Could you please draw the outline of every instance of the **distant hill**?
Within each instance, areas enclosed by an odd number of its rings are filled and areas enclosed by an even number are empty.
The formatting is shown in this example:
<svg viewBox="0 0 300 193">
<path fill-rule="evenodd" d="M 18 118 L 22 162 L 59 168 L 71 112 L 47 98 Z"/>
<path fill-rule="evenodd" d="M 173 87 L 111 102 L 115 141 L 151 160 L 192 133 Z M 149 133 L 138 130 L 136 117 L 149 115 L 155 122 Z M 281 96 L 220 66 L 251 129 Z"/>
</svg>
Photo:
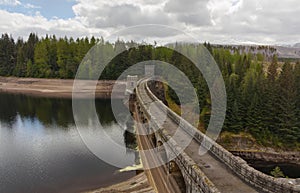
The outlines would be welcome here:
<svg viewBox="0 0 300 193">
<path fill-rule="evenodd" d="M 300 43 L 295 43 L 297 44 L 293 45 L 294 48 L 300 48 Z"/>
<path fill-rule="evenodd" d="M 215 48 L 220 48 L 220 47 L 231 50 L 232 53 L 236 51 L 239 51 L 239 53 L 246 53 L 259 54 L 257 53 L 263 54 L 266 58 L 271 59 L 274 54 L 277 54 L 279 58 L 298 59 L 300 59 L 300 46 L 300 42 L 299 44 L 295 44 L 295 46 L 282 46 L 254 45 L 216 45 L 218 44 L 212 45 Z M 299 46 L 299 47 L 295 47 L 298 46 Z"/>
<path fill-rule="evenodd" d="M 300 43 L 296 44 L 292 47 L 275 46 L 276 50 L 277 48 L 278 57 L 281 58 L 300 58 Z M 295 46 L 298 45 L 298 47 Z"/>
</svg>

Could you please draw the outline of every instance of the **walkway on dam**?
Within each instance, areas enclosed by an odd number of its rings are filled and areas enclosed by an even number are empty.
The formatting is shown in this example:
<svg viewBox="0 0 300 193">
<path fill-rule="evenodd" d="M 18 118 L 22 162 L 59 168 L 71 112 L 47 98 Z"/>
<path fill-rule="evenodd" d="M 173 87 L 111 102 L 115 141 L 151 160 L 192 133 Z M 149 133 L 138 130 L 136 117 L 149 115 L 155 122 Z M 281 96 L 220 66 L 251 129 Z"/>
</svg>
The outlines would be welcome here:
<svg viewBox="0 0 300 193">
<path fill-rule="evenodd" d="M 184 151 L 189 157 L 195 161 L 201 169 L 206 175 L 213 183 L 217 187 L 220 192 L 229 193 L 254 193 L 259 192 L 256 190 L 237 176 L 228 166 L 209 152 L 201 156 L 198 154 L 199 150 L 200 144 L 197 140 L 193 139 L 189 145 L 188 145 Z M 167 117 L 163 111 L 159 107 L 155 108 L 151 107 L 152 111 L 151 114 L 157 119 L 161 119 L 162 117 L 166 117 L 165 121 L 164 121 L 162 126 L 167 132 L 178 144 L 182 143 L 182 139 L 184 139 L 184 135 L 189 135 L 181 129 L 181 135 L 176 139 L 173 134 L 178 131 L 179 128 L 177 123 L 174 122 L 171 118 Z M 155 105 L 152 100 L 148 95 L 142 83 L 141 86 L 138 87 L 140 95 L 143 101 L 147 108 L 151 105 Z"/>
<path fill-rule="evenodd" d="M 145 172 L 148 178 L 149 182 L 154 188 L 156 192 L 173 193 L 181 193 L 180 189 L 178 185 L 172 176 L 168 175 L 168 170 L 165 165 L 162 166 L 150 169 L 146 169 Z M 146 150 L 155 148 L 154 144 L 152 142 L 147 135 L 139 135 L 142 133 L 142 129 L 146 129 L 140 125 L 136 125 L 137 139 L 138 147 L 142 150 Z M 155 163 L 159 163 L 161 162 L 157 159 L 160 159 L 154 152 L 153 153 L 145 154 L 140 154 L 143 165 L 150 165 L 149 162 Z M 140 123 L 141 123 L 141 121 L 138 115 L 134 115 L 136 120 Z M 137 109 L 135 109 L 136 111 L 137 113 Z"/>
</svg>

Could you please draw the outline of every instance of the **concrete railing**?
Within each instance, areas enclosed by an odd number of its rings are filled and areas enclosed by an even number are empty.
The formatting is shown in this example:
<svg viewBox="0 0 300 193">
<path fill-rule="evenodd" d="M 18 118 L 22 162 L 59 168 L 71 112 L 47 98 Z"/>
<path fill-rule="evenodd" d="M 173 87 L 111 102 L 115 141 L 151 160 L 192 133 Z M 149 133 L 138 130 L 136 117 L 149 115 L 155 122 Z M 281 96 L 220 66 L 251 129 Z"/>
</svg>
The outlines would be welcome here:
<svg viewBox="0 0 300 193">
<path fill-rule="evenodd" d="M 175 160 L 181 171 L 185 179 L 189 179 L 189 183 L 193 184 L 192 188 L 193 189 L 187 192 L 192 192 L 215 193 L 220 193 L 218 189 L 215 186 L 201 170 L 197 164 L 184 152 L 183 153 L 181 149 L 174 140 L 172 140 L 170 135 L 162 128 L 161 128 L 154 122 L 152 122 L 151 125 L 159 134 L 164 142 L 164 146 L 168 151 L 170 154 L 179 155 L 177 156 L 176 156 Z M 143 100 L 140 95 L 138 88 L 136 91 L 137 96 L 137 100 L 140 105 L 140 108 L 144 115 L 150 119 L 151 116 L 146 108 L 146 107 Z M 140 84 L 140 86 L 144 86 L 144 84 Z"/>
<path fill-rule="evenodd" d="M 277 178 L 267 175 L 259 171 L 248 165 L 246 161 L 239 157 L 235 156 L 214 141 L 198 130 L 185 120 L 180 117 L 159 100 L 150 90 L 146 82 L 145 87 L 148 96 L 154 101 L 155 101 L 159 108 L 166 112 L 169 118 L 170 118 L 184 129 L 185 132 L 189 134 L 211 152 L 215 156 L 224 163 L 230 168 L 242 179 L 258 189 L 270 193 L 279 192 L 300 193 L 300 184 L 297 183 L 295 179 Z"/>
<path fill-rule="evenodd" d="M 167 152 L 172 152 L 173 155 L 177 155 L 175 159 L 176 162 L 185 178 L 189 178 L 190 189 L 194 190 L 189 192 L 194 192 L 215 193 L 219 193 L 219 191 L 215 186 L 209 179 L 201 170 L 199 166 L 194 161 L 194 160 L 189 157 L 177 144 L 171 137 L 163 128 L 159 128 L 158 132 L 159 134 L 162 138 L 164 142 L 164 147 L 169 151 Z M 156 123 L 153 127 L 158 127 Z"/>
</svg>

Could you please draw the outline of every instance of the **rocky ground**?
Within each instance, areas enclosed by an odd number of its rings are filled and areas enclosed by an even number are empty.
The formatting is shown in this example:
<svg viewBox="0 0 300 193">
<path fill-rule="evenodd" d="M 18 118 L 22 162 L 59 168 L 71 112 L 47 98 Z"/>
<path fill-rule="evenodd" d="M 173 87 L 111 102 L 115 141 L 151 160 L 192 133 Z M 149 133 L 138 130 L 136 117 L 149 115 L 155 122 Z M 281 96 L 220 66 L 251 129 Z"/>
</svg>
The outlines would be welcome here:
<svg viewBox="0 0 300 193">
<path fill-rule="evenodd" d="M 149 184 L 146 175 L 143 173 L 140 174 L 128 180 L 115 185 L 113 185 L 109 187 L 87 192 L 85 193 L 155 193 L 155 192 Z"/>
</svg>

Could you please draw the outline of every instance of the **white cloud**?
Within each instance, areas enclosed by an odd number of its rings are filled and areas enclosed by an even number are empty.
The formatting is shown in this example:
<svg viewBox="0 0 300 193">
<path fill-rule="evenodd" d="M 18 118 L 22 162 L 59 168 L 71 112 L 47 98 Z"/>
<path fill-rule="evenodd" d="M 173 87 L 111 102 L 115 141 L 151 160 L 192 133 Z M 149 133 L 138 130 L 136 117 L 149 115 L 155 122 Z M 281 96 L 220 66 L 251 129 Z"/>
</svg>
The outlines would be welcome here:
<svg viewBox="0 0 300 193">
<path fill-rule="evenodd" d="M 0 5 L 11 6 L 21 6 L 27 9 L 37 9 L 41 8 L 41 7 L 34 5 L 30 3 L 23 4 L 21 1 L 15 0 L 0 0 Z"/>
<path fill-rule="evenodd" d="M 21 5 L 21 2 L 17 0 L 0 0 L 0 5 L 5 5 L 14 6 Z"/>
<path fill-rule="evenodd" d="M 4 10 L 0 11 L 0 32 L 7 32 L 16 36 L 21 36 L 25 37 L 31 32 L 37 32 L 41 35 L 50 34 L 74 36 L 75 37 L 89 35 L 105 36 L 113 31 L 136 25 L 145 24 L 153 24 L 168 25 L 173 27 L 190 33 L 200 41 L 209 41 L 217 43 L 228 43 L 253 42 L 270 44 L 287 43 L 293 44 L 300 41 L 300 22 L 299 18 L 300 8 L 300 4 L 298 0 L 288 0 L 284 1 L 276 0 L 198 0 L 125 0 L 121 1 L 117 0 L 76 0 L 73 9 L 76 17 L 69 19 L 64 19 L 54 18 L 50 20 L 38 14 L 30 16 L 18 13 L 12 13 Z M 171 39 L 175 41 L 178 34 L 164 34 L 159 32 L 151 34 L 147 31 L 140 30 L 139 38 L 153 37 Z M 0 4 L 20 5 L 21 2 L 14 0 L 0 0 Z M 37 8 L 28 4 L 26 7 Z"/>
<path fill-rule="evenodd" d="M 144 4 L 138 1 L 131 1 L 129 0 L 120 2 L 115 0 L 108 1 L 104 0 L 97 0 L 93 1 L 87 0 L 79 0 L 77 5 L 73 6 L 73 8 L 75 15 L 85 21 L 87 25 L 94 27 L 102 27 L 100 28 L 110 27 L 131 26 L 136 25 L 153 23 L 162 24 L 167 24 L 171 23 L 171 18 L 165 13 L 161 10 L 159 6 L 153 4 L 151 0 L 145 1 L 151 4 Z"/>
<path fill-rule="evenodd" d="M 235 6 L 231 3 L 236 2 L 230 0 L 226 1 L 210 0 L 208 7 L 211 13 L 212 18 L 214 22 L 216 31 L 212 31 L 212 33 L 221 33 L 226 35 L 229 39 L 242 41 L 270 43 L 270 44 L 287 42 L 290 43 L 300 41 L 299 33 L 300 29 L 300 21 L 298 18 L 298 14 L 300 11 L 300 5 L 298 0 L 288 0 L 284 2 L 277 0 L 262 1 L 258 0 L 240 0 Z"/>
<path fill-rule="evenodd" d="M 27 3 L 23 5 L 25 7 L 23 8 L 30 9 L 39 9 L 42 7 L 38 6 L 28 3 Z"/>
<path fill-rule="evenodd" d="M 38 12 L 33 16 L 29 16 L 19 13 L 11 13 L 4 10 L 0 10 L 0 18 L 1 16 L 0 25 L 0 31 L 6 33 L 4 32 L 11 34 L 15 37 L 20 37 L 27 38 L 30 32 L 34 32 L 40 34 L 38 35 L 54 34 L 60 37 L 69 36 L 78 37 L 101 34 L 105 35 L 107 33 L 100 29 L 92 28 L 88 28 L 82 24 L 80 20 L 74 19 L 66 19 L 68 20 L 60 19 L 53 19 L 49 20 L 42 16 Z"/>
<path fill-rule="evenodd" d="M 173 15 L 171 16 L 173 17 L 180 22 L 181 22 L 187 25 L 201 26 L 205 26 L 213 24 L 212 23 L 209 11 L 207 7 L 208 0 L 188 0 L 184 1 L 180 0 L 170 0 L 165 4 L 164 11 Z"/>
</svg>

